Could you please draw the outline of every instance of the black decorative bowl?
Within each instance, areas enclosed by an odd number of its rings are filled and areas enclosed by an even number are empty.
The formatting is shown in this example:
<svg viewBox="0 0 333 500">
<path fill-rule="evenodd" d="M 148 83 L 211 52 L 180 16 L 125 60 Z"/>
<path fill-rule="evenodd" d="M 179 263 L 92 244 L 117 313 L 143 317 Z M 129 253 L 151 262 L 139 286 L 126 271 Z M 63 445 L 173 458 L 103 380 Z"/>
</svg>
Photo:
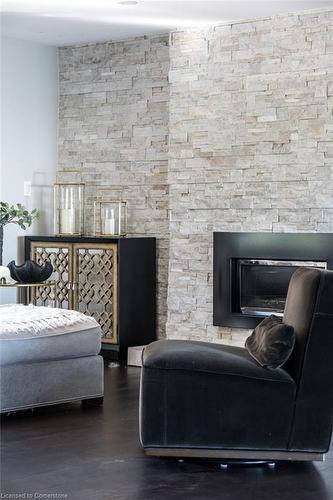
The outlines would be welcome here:
<svg viewBox="0 0 333 500">
<path fill-rule="evenodd" d="M 27 260 L 23 265 L 19 266 L 15 265 L 15 261 L 11 261 L 8 265 L 12 279 L 18 282 L 23 283 L 38 283 L 47 280 L 53 272 L 53 267 L 50 261 L 46 261 L 42 266 L 38 265 L 35 261 L 31 260 Z"/>
</svg>

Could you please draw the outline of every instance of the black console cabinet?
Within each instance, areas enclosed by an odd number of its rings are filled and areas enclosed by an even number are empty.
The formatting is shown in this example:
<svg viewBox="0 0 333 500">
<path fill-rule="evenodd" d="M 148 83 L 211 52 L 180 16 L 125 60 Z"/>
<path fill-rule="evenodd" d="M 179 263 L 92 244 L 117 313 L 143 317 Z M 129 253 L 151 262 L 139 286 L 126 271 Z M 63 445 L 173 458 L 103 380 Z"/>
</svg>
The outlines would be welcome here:
<svg viewBox="0 0 333 500">
<path fill-rule="evenodd" d="M 52 294 L 56 294 L 56 301 L 59 307 L 74 309 L 95 317 L 101 326 L 103 333 L 102 355 L 114 359 L 126 359 L 128 347 L 146 344 L 156 339 L 156 238 L 115 238 L 26 236 L 25 241 L 25 258 L 34 260 L 41 264 L 47 259 L 51 260 L 54 270 L 51 279 L 57 282 L 56 292 L 51 286 L 47 293 L 45 287 L 36 290 L 33 302 L 38 305 L 44 305 Z"/>
</svg>

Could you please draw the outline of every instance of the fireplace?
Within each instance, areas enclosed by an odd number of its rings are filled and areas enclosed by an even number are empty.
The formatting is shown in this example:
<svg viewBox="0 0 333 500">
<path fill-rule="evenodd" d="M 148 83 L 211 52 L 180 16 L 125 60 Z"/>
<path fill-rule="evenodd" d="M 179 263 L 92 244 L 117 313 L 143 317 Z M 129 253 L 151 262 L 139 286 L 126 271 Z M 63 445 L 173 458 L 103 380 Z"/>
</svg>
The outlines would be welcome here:
<svg viewBox="0 0 333 500">
<path fill-rule="evenodd" d="M 296 269 L 303 266 L 310 267 L 327 268 L 327 262 L 305 261 L 286 261 L 255 259 L 236 259 L 236 275 L 237 289 L 233 291 L 235 296 L 235 303 L 239 302 L 235 309 L 243 314 L 247 314 L 261 316 L 265 316 L 272 314 L 282 316 L 283 314 L 289 282 L 292 275 Z"/>
<path fill-rule="evenodd" d="M 214 325 L 253 328 L 266 316 L 273 314 L 282 317 L 290 278 L 297 268 L 305 266 L 326 269 L 333 269 L 333 234 L 283 233 L 214 233 L 214 298 L 213 321 Z"/>
</svg>

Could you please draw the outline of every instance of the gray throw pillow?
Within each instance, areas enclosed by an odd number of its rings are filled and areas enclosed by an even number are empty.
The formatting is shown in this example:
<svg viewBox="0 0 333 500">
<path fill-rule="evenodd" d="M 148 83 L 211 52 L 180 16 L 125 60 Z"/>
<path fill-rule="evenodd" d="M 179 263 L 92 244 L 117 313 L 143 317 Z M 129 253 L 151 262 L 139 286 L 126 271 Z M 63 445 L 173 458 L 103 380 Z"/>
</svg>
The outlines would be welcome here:
<svg viewBox="0 0 333 500">
<path fill-rule="evenodd" d="M 253 358 L 263 367 L 275 369 L 280 367 L 287 361 L 291 354 L 294 346 L 295 340 L 294 328 L 281 322 L 276 316 L 273 315 L 267 318 L 266 318 L 258 325 L 250 336 L 246 340 L 245 346 Z"/>
</svg>

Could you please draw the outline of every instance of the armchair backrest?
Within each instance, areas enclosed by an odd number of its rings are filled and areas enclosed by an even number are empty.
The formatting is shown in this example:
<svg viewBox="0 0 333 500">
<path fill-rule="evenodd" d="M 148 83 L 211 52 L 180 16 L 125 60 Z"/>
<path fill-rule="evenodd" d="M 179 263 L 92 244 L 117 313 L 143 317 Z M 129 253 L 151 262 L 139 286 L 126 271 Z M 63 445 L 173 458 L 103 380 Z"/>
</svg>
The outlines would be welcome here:
<svg viewBox="0 0 333 500">
<path fill-rule="evenodd" d="M 312 451 L 326 452 L 329 446 L 332 428 L 333 408 L 333 271 L 326 271 L 313 268 L 300 268 L 293 275 L 289 285 L 283 321 L 294 327 L 296 337 L 294 350 L 285 367 L 297 384 L 297 393 L 294 412 L 294 419 L 291 432 L 289 446 L 290 450 L 305 449 Z"/>
</svg>

